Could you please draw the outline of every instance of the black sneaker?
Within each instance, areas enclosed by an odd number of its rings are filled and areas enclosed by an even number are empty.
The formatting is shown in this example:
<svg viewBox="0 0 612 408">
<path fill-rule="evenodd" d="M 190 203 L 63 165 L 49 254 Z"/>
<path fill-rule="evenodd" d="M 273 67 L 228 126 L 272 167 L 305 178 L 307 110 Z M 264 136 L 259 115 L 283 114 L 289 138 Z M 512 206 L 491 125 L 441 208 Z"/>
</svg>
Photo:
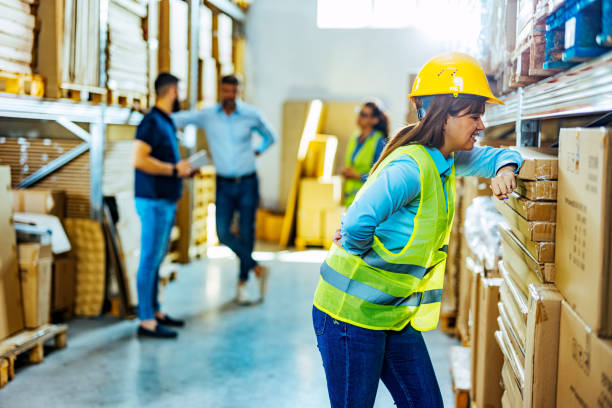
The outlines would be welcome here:
<svg viewBox="0 0 612 408">
<path fill-rule="evenodd" d="M 157 323 L 165 326 L 172 327 L 183 327 L 186 323 L 182 320 L 174 319 L 167 315 L 166 314 L 164 318 L 160 318 L 156 317 L 156 319 Z"/>
<path fill-rule="evenodd" d="M 169 329 L 158 323 L 155 330 L 150 330 L 143 327 L 139 325 L 138 331 L 138 335 L 140 336 L 156 338 L 162 338 L 166 339 L 175 338 L 179 335 L 176 331 Z"/>
</svg>

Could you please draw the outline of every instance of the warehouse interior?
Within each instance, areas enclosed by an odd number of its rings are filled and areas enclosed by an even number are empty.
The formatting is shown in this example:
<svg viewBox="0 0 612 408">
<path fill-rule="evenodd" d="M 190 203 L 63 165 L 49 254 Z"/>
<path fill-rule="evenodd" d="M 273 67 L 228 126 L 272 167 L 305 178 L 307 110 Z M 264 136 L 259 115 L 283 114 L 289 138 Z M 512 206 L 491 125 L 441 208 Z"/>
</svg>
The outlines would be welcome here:
<svg viewBox="0 0 612 408">
<path fill-rule="evenodd" d="M 612 407 L 612 130 L 612 0 L 0 0 L 0 407 L 338 407 L 438 406 L 464 408 Z M 355 346 L 366 332 L 392 337 L 422 335 L 435 373 L 434 384 L 402 400 L 385 379 L 388 354 L 375 376 L 369 403 L 349 367 Z M 471 161 L 480 171 L 467 171 L 461 162 L 470 152 L 440 153 L 444 146 L 421 142 L 392 143 L 424 127 L 441 94 L 486 100 L 486 111 L 475 116 L 474 149 L 499 158 L 485 178 L 485 155 Z M 367 193 L 394 164 L 391 147 L 408 150 L 416 144 L 431 160 L 424 166 L 416 153 L 408 153 L 420 173 L 420 196 L 378 218 L 361 253 L 355 233 L 367 217 Z M 422 263 L 395 260 L 411 249 L 430 187 L 446 220 L 429 245 L 433 254 Z M 400 266 L 423 268 L 420 286 L 410 292 L 383 288 L 400 274 Z M 336 302 L 321 294 L 328 283 L 341 291 L 342 302 L 359 297 L 358 313 L 322 307 Z M 458 89 L 420 93 L 421 87 L 440 78 L 449 66 Z M 439 170 L 434 151 L 453 169 L 426 185 L 426 166 Z M 414 312 L 393 326 L 372 326 L 408 304 Z M 462 74 L 468 63 L 484 78 L 485 93 L 469 92 L 473 76 Z M 373 212 L 390 199 L 403 180 L 388 178 L 387 194 L 373 200 Z M 440 293 L 433 318 L 422 316 L 427 291 Z M 398 382 L 426 384 L 426 370 L 418 366 Z M 377 304 L 366 290 L 392 297 L 394 303 Z M 331 284 L 326 267 L 351 284 Z M 424 404 L 419 397 L 439 390 L 440 400 Z M 400 254 L 385 248 L 399 235 Z M 346 330 L 330 348 L 333 329 Z M 400 353 L 410 360 L 417 349 L 405 348 Z M 153 307 L 143 305 L 143 293 L 152 296 Z M 417 327 L 420 315 L 434 327 Z M 508 191 L 495 189 L 508 179 Z"/>
</svg>

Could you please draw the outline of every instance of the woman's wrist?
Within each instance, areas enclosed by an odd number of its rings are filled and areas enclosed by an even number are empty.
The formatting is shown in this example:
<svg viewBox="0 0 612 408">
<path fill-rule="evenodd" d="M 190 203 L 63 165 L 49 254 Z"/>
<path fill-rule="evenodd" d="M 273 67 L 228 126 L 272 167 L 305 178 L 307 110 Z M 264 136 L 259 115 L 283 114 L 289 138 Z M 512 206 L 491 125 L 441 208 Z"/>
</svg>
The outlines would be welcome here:
<svg viewBox="0 0 612 408">
<path fill-rule="evenodd" d="M 516 170 L 519 167 L 515 164 L 509 164 L 502 167 L 497 171 L 496 175 L 499 176 L 503 174 L 514 174 Z"/>
</svg>

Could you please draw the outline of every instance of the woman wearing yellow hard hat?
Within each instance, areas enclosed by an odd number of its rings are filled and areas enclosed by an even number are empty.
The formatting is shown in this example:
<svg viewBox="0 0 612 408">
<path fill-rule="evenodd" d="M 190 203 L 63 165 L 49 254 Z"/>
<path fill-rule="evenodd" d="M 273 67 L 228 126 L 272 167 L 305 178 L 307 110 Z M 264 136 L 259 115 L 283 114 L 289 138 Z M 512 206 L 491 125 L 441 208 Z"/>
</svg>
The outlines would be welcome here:
<svg viewBox="0 0 612 408">
<path fill-rule="evenodd" d="M 515 173 L 522 164 L 521 155 L 511 150 L 475 146 L 476 136 L 485 128 L 481 119 L 486 102 L 503 103 L 492 94 L 483 71 L 475 59 L 466 54 L 449 53 L 434 57 L 426 63 L 417 76 L 410 97 L 418 109 L 420 122 L 400 130 L 388 143 L 366 182 L 343 218 L 341 227 L 321 269 L 321 278 L 314 297 L 313 323 L 324 367 L 332 407 L 373 407 L 379 380 L 387 386 L 398 407 L 443 407 L 442 398 L 430 358 L 421 332 L 437 328 L 449 237 L 455 209 L 455 176 L 491 177 L 491 189 L 498 199 L 506 198 L 516 187 Z"/>
</svg>

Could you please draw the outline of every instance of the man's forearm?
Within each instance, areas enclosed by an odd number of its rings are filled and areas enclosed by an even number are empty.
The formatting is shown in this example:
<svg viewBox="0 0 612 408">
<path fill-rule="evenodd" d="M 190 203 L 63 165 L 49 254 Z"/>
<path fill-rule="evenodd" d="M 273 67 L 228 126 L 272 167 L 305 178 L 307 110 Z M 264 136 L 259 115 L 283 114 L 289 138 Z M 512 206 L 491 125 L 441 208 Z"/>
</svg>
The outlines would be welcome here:
<svg viewBox="0 0 612 408">
<path fill-rule="evenodd" d="M 159 175 L 172 176 L 174 171 L 174 164 L 166 162 L 161 161 L 150 156 L 146 156 L 148 157 L 141 158 L 135 162 L 135 168 L 145 173 L 155 175 Z"/>
</svg>

